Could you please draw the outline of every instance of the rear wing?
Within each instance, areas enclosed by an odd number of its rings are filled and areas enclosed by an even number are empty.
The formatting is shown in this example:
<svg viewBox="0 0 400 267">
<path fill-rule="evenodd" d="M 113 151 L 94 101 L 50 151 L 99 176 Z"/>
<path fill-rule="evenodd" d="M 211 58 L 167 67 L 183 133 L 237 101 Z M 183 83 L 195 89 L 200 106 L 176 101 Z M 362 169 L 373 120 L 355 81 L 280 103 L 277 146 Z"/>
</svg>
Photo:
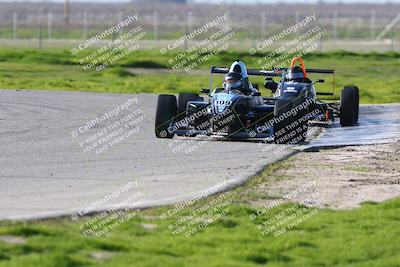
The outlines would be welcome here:
<svg viewBox="0 0 400 267">
<path fill-rule="evenodd" d="M 275 77 L 281 77 L 284 70 L 285 72 L 290 68 L 273 68 L 273 70 L 250 69 L 247 69 L 247 74 L 253 76 Z M 306 73 L 327 74 L 333 74 L 332 92 L 317 92 L 318 95 L 326 95 L 333 96 L 335 91 L 335 70 L 329 69 L 305 69 Z M 213 66 L 212 68 L 211 66 L 211 71 L 210 88 L 212 88 L 212 74 L 216 73 L 217 74 L 226 74 L 228 73 L 230 68 L 228 67 L 221 67 Z"/>
<path fill-rule="evenodd" d="M 247 69 L 247 75 L 258 76 L 275 77 L 280 76 L 282 75 L 282 71 L 285 71 L 289 69 L 287 68 L 275 68 L 272 70 L 265 70 L 251 69 Z M 307 74 L 308 73 L 329 74 L 335 74 L 335 70 L 327 69 L 306 69 Z M 220 67 L 215 66 L 211 67 L 211 74 L 215 73 L 218 74 L 226 74 L 228 73 L 230 68 L 228 67 Z"/>
<path fill-rule="evenodd" d="M 335 74 L 335 70 L 329 69 L 306 69 L 306 72 L 309 73 L 328 74 Z M 283 70 L 285 71 L 289 69 L 287 68 L 273 68 L 276 69 L 279 71 L 283 71 Z"/>
<path fill-rule="evenodd" d="M 248 75 L 257 76 L 281 76 L 281 72 L 272 70 L 263 70 L 251 69 L 247 69 L 247 73 Z M 228 67 L 218 67 L 215 66 L 211 67 L 211 74 L 215 73 L 218 74 L 226 74 L 228 73 L 230 68 Z"/>
</svg>

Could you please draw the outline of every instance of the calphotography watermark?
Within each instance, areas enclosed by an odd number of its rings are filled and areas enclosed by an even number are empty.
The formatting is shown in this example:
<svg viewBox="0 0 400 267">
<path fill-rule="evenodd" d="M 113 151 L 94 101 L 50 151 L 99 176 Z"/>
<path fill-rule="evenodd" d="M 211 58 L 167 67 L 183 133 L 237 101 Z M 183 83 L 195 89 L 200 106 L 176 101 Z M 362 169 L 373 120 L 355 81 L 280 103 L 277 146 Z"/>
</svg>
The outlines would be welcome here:
<svg viewBox="0 0 400 267">
<path fill-rule="evenodd" d="M 297 33 L 306 27 L 310 24 L 314 22 L 315 24 L 316 20 L 316 16 L 317 15 L 313 14 L 309 16 L 305 16 L 301 21 L 296 22 L 296 24 L 292 25 L 289 27 L 285 29 L 280 32 L 272 34 L 273 35 L 269 37 L 261 42 L 257 43 L 255 48 L 252 48 L 248 51 L 253 54 L 258 51 L 262 51 L 269 48 L 269 46 L 286 38 L 290 38 L 288 37 L 292 34 L 296 34 Z"/>
<path fill-rule="evenodd" d="M 283 66 L 289 65 L 293 57 L 304 57 L 317 51 L 321 41 L 325 34 L 322 26 L 318 25 L 316 15 L 312 14 L 306 16 L 301 20 L 279 32 L 273 34 L 249 49 L 250 56 L 259 53 L 263 53 L 264 55 L 256 59 L 256 61 L 260 68 L 267 70 Z"/>
<path fill-rule="evenodd" d="M 253 136 L 270 131 L 270 136 L 261 139 L 258 143 L 258 148 L 264 152 L 271 153 L 277 153 L 289 147 L 305 141 L 307 137 L 316 134 L 319 130 L 314 127 L 309 127 L 310 121 L 322 121 L 325 115 L 321 111 L 320 109 L 314 107 L 315 99 L 309 98 L 296 105 L 292 106 L 295 100 L 288 101 L 290 102 L 285 104 L 292 107 L 289 109 L 284 106 L 278 109 L 278 114 L 267 120 L 262 123 L 258 124 L 252 132 Z M 266 145 L 271 143 L 271 141 L 283 145 L 278 147 L 274 146 Z"/>
<path fill-rule="evenodd" d="M 73 142 L 78 144 L 83 153 L 91 153 L 100 154 L 122 143 L 138 134 L 142 128 L 143 123 L 147 117 L 142 109 L 137 105 L 138 101 L 137 97 L 131 97 L 125 102 L 108 111 L 107 111 L 88 121 L 71 132 Z"/>
<path fill-rule="evenodd" d="M 93 202 L 75 212 L 71 217 L 74 222 L 78 224 L 79 231 L 85 236 L 94 236 L 99 237 L 104 235 L 111 231 L 116 229 L 121 225 L 140 213 L 139 205 L 145 201 L 145 195 L 137 189 L 138 185 L 138 180 L 133 180 L 120 187 L 116 190 Z"/>
<path fill-rule="evenodd" d="M 225 136 L 229 136 L 232 123 L 238 118 L 231 109 L 227 109 L 213 116 L 210 116 L 208 107 L 206 107 L 191 113 L 187 115 L 179 116 L 177 122 L 173 124 L 173 126 L 169 127 L 167 131 L 171 133 L 179 130 L 183 132 L 183 137 L 189 137 L 187 138 L 182 138 L 171 140 L 168 145 L 172 152 L 175 154 L 181 153 L 188 154 L 195 152 L 206 145 L 210 141 L 215 140 L 217 135 Z M 198 135 L 202 137 L 197 139 L 191 138 Z"/>
<path fill-rule="evenodd" d="M 188 214 L 184 214 L 176 220 L 175 220 L 167 226 L 172 236 L 180 235 L 184 235 L 185 237 L 189 237 L 200 231 L 209 225 L 222 219 L 229 214 L 229 206 L 233 201 L 236 193 L 230 192 L 224 192 L 208 201 L 205 202 L 199 205 Z M 225 189 L 227 185 L 226 182 L 220 182 L 192 198 L 177 204 L 166 212 L 160 215 L 161 220 L 167 220 L 174 219 L 187 208 L 193 205 L 198 201 Z"/>
<path fill-rule="evenodd" d="M 262 236 L 271 236 L 278 237 L 314 216 L 318 213 L 318 209 L 314 208 L 320 204 L 319 193 L 315 191 L 316 182 L 311 181 L 300 186 L 295 190 L 285 195 L 280 199 L 272 201 L 248 216 L 251 221 L 257 222 L 257 228 L 260 232 Z M 307 197 L 304 201 L 304 203 L 297 203 L 281 206 L 286 203 L 295 201 L 300 194 L 307 194 Z M 278 209 L 278 213 L 274 209 L 279 207 L 285 207 L 282 209 Z"/>
<path fill-rule="evenodd" d="M 131 15 L 117 24 L 101 33 L 97 34 L 85 41 L 81 43 L 70 51 L 75 56 L 80 56 L 78 61 L 79 63 L 85 71 L 94 69 L 97 71 L 101 71 L 117 62 L 133 52 L 140 49 L 140 41 L 147 35 L 142 25 L 134 25 L 138 20 L 138 15 Z M 100 47 L 95 48 L 94 45 L 100 43 Z M 82 53 L 87 49 L 88 53 Z M 127 31 L 122 32 L 123 28 Z"/>
<path fill-rule="evenodd" d="M 170 68 L 174 70 L 180 70 L 189 71 L 198 67 L 229 48 L 229 42 L 235 38 L 235 33 L 232 28 L 228 23 L 226 14 L 220 15 L 213 18 L 201 26 L 192 31 L 169 43 L 167 46 L 160 49 L 160 54 L 169 57 L 168 62 Z"/>
<path fill-rule="evenodd" d="M 98 41 L 106 39 L 108 39 L 114 35 L 119 33 L 123 28 L 127 27 L 132 23 L 138 20 L 138 15 L 132 14 L 134 15 L 131 15 L 127 16 L 127 18 L 123 20 L 116 25 L 107 29 L 101 33 L 97 34 L 81 43 L 76 47 L 71 50 L 72 54 L 74 54 L 75 55 L 84 50 L 91 47 L 93 45 Z"/>
</svg>

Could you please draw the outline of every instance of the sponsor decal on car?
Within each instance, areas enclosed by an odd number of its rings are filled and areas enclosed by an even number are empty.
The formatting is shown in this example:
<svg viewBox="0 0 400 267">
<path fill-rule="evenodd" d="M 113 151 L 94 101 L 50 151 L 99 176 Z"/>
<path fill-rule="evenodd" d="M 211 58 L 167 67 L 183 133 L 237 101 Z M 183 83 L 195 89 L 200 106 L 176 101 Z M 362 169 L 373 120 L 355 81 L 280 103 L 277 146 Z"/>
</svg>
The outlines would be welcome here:
<svg viewBox="0 0 400 267">
<path fill-rule="evenodd" d="M 214 103 L 215 106 L 230 106 L 232 103 L 232 101 L 228 100 L 215 100 Z"/>
</svg>

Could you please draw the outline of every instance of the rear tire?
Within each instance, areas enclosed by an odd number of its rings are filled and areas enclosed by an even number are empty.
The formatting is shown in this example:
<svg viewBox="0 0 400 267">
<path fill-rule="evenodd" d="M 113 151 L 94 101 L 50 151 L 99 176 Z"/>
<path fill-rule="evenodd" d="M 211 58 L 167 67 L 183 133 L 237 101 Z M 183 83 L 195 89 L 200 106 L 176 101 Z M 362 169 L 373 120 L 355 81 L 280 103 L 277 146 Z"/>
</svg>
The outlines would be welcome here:
<svg viewBox="0 0 400 267">
<path fill-rule="evenodd" d="M 351 126 L 355 125 L 358 121 L 359 109 L 359 91 L 358 87 L 354 86 L 345 86 L 341 93 L 340 117 L 340 124 L 343 126 Z"/>
<path fill-rule="evenodd" d="M 171 123 L 176 115 L 177 111 L 177 101 L 175 96 L 173 95 L 162 94 L 158 96 L 158 100 L 156 113 L 155 124 L 155 134 L 157 138 L 166 138 L 170 139 L 174 137 L 175 133 L 173 132 L 169 132 L 168 129 Z"/>
</svg>

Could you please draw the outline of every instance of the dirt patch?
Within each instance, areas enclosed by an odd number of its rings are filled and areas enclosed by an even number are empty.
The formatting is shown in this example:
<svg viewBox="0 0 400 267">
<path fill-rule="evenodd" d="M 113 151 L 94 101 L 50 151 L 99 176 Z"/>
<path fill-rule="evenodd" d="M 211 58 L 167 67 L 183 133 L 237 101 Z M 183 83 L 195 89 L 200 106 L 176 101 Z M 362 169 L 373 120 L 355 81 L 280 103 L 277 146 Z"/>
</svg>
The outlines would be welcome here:
<svg viewBox="0 0 400 267">
<path fill-rule="evenodd" d="M 157 224 L 143 223 L 139 225 L 141 226 L 141 227 L 147 230 L 155 230 L 158 226 Z"/>
<path fill-rule="evenodd" d="M 113 254 L 112 252 L 102 251 L 98 251 L 96 252 L 92 252 L 90 255 L 90 257 L 98 260 L 105 260 L 110 258 L 114 255 Z"/>
<path fill-rule="evenodd" d="M 23 237 L 7 235 L 4 235 L 0 236 L 0 242 L 3 242 L 9 244 L 16 244 L 18 245 L 27 243 L 26 242 L 26 241 Z"/>
<path fill-rule="evenodd" d="M 257 206 L 265 205 L 294 192 L 291 196 L 290 201 L 296 202 L 308 205 L 310 201 L 310 196 L 314 196 L 312 205 L 320 207 L 327 207 L 339 209 L 348 209 L 357 207 L 364 202 L 381 202 L 388 199 L 400 196 L 400 142 L 395 143 L 363 146 L 355 146 L 332 149 L 325 149 L 318 152 L 300 152 L 283 163 L 281 167 L 268 177 L 263 177 L 261 182 L 255 188 L 253 194 L 256 198 L 251 202 Z M 306 188 L 306 190 L 299 190 L 299 188 Z"/>
</svg>

